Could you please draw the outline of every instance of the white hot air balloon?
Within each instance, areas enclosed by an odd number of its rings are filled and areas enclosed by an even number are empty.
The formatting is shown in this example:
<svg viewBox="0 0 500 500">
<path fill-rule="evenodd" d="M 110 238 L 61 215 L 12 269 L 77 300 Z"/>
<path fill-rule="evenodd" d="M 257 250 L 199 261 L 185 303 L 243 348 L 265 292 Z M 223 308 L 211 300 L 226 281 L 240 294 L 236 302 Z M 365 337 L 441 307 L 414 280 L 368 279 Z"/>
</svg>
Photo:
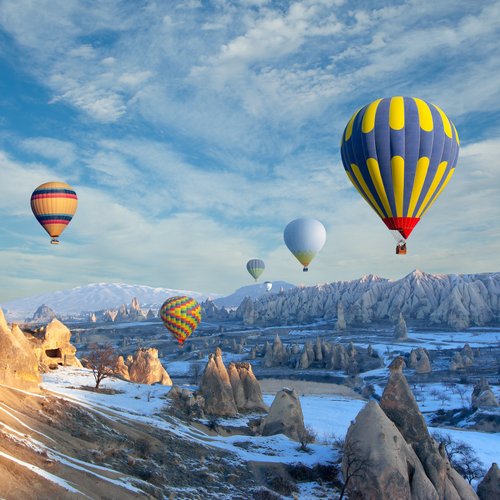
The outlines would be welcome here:
<svg viewBox="0 0 500 500">
<path fill-rule="evenodd" d="M 292 221 L 287 225 L 284 231 L 284 240 L 286 245 L 291 252 L 303 266 L 303 272 L 308 271 L 308 266 L 314 257 L 322 248 L 326 241 L 326 230 L 322 223 L 315 219 L 311 218 L 300 218 Z"/>
<path fill-rule="evenodd" d="M 264 282 L 264 284 L 265 287 L 267 292 L 270 292 L 272 288 L 272 282 L 268 281 Z"/>
</svg>

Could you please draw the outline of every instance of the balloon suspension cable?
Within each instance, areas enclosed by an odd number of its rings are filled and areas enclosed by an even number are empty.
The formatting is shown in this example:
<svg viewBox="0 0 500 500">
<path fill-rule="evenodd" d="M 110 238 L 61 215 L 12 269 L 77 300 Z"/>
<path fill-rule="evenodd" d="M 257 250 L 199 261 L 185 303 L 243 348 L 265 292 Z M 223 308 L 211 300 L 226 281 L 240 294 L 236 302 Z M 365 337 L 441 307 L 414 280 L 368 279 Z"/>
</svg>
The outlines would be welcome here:
<svg viewBox="0 0 500 500">
<path fill-rule="evenodd" d="M 60 243 L 60 241 L 56 238 L 58 237 L 53 237 L 50 242 L 52 244 L 56 245 Z"/>
</svg>

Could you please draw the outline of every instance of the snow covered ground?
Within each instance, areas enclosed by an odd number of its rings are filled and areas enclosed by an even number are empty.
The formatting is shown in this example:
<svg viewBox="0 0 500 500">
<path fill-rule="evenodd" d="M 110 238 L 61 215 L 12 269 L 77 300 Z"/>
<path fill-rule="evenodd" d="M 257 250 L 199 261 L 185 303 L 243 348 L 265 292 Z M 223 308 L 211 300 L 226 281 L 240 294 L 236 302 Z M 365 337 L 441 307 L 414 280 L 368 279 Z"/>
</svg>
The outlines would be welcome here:
<svg viewBox="0 0 500 500">
<path fill-rule="evenodd" d="M 186 438 L 215 447 L 231 451 L 244 460 L 291 463 L 300 462 L 309 465 L 331 461 L 336 457 L 331 445 L 333 435 L 343 437 L 352 421 L 364 405 L 363 401 L 333 395 L 317 396 L 300 395 L 300 399 L 306 426 L 310 426 L 318 436 L 317 443 L 311 446 L 311 450 L 308 454 L 297 450 L 297 444 L 282 435 L 267 437 L 252 437 L 240 435 L 223 436 L 208 436 L 198 430 L 179 421 L 166 421 L 158 415 L 159 410 L 169 402 L 165 397 L 171 387 L 157 385 L 151 386 L 132 383 L 112 378 L 103 380 L 102 387 L 119 391 L 116 395 L 101 394 L 79 389 L 83 385 L 93 385 L 93 377 L 89 370 L 65 367 L 45 374 L 43 380 L 44 388 L 92 409 L 114 415 L 119 419 L 136 420 L 173 431 Z M 450 433 L 454 439 L 463 441 L 471 445 L 487 469 L 494 462 L 500 462 L 500 434 L 491 434 L 465 430 L 451 430 L 440 428 L 432 428 L 429 430 Z M 425 388 L 425 405 L 421 410 L 428 411 L 442 407 L 439 397 L 431 394 L 433 390 L 447 390 L 443 385 L 435 384 Z M 456 393 L 446 404 L 452 407 L 460 407 L 460 396 Z M 223 422 L 235 425 L 244 425 L 248 417 L 237 419 L 227 419 Z M 274 395 L 268 394 L 263 397 L 268 406 L 272 403 Z"/>
</svg>

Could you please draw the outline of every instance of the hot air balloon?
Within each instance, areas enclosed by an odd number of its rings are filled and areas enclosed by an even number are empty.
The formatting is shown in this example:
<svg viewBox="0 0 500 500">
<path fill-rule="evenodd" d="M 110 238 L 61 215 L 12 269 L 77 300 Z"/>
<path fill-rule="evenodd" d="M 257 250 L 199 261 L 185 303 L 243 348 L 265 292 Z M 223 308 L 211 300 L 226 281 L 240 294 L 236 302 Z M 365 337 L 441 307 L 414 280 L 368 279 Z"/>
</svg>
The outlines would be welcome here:
<svg viewBox="0 0 500 500">
<path fill-rule="evenodd" d="M 417 98 L 396 96 L 389 98 L 378 99 L 357 111 L 349 121 L 342 136 L 341 153 L 343 164 L 348 177 L 361 195 L 382 220 L 398 241 L 396 253 L 405 255 L 407 239 L 416 225 L 442 192 L 454 173 L 459 153 L 459 140 L 456 128 L 440 108 Z"/>
<path fill-rule="evenodd" d="M 175 296 L 166 300 L 163 304 L 160 310 L 160 316 L 165 326 L 179 342 L 181 348 L 184 342 L 196 329 L 201 321 L 201 307 L 195 299 L 185 296 Z"/>
<path fill-rule="evenodd" d="M 76 211 L 78 202 L 76 193 L 71 186 L 63 182 L 47 182 L 37 187 L 31 197 L 31 207 L 34 214 L 40 224 L 51 237 L 51 244 L 59 244 L 58 238 L 64 230 L 71 220 Z"/>
<path fill-rule="evenodd" d="M 252 259 L 247 262 L 246 266 L 249 273 L 253 276 L 256 282 L 257 280 L 263 272 L 265 268 L 265 264 L 264 263 L 261 259 Z"/>
<path fill-rule="evenodd" d="M 267 292 L 270 292 L 272 288 L 272 282 L 268 281 L 264 282 L 264 284 L 265 287 Z"/>
<path fill-rule="evenodd" d="M 322 223 L 315 219 L 311 218 L 300 218 L 292 221 L 287 225 L 284 231 L 284 240 L 286 245 L 290 251 L 304 267 L 302 271 L 307 272 L 310 263 L 316 254 L 321 250 L 325 243 L 326 239 L 326 231 Z"/>
</svg>

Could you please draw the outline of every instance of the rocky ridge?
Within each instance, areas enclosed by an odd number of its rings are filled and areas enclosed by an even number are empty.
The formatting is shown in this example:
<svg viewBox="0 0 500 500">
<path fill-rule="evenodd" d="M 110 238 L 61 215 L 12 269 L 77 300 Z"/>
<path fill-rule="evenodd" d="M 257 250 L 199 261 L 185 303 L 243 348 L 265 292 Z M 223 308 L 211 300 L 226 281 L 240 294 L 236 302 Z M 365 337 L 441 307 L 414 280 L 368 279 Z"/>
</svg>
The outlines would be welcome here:
<svg viewBox="0 0 500 500">
<path fill-rule="evenodd" d="M 346 324 L 367 324 L 378 321 L 391 321 L 396 323 L 402 313 L 406 320 L 426 321 L 430 324 L 446 326 L 457 330 L 476 325 L 497 324 L 500 320 L 500 273 L 490 273 L 463 275 L 433 275 L 417 270 L 402 278 L 394 281 L 370 275 L 354 281 L 343 281 L 309 287 L 300 287 L 289 290 L 282 294 L 271 294 L 252 301 L 248 296 L 230 315 L 248 325 L 264 325 L 305 323 L 319 319 L 333 319 L 337 317 L 339 303 L 343 306 Z"/>
</svg>

